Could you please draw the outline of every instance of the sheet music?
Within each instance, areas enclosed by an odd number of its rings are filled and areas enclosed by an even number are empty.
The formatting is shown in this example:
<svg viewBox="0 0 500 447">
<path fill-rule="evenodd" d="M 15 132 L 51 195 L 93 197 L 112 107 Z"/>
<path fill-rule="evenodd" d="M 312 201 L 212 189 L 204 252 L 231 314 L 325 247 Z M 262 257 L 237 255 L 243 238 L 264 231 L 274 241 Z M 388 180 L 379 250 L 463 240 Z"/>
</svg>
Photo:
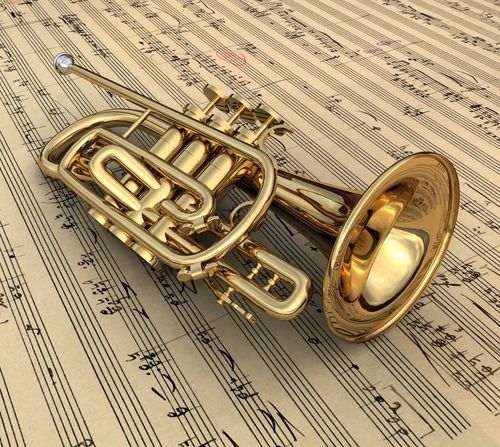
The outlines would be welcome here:
<svg viewBox="0 0 500 447">
<path fill-rule="evenodd" d="M 319 0 L 311 2 L 296 0 L 2 0 L 0 8 L 0 446 L 180 446 L 184 447 L 323 446 L 495 446 L 500 438 L 499 247 L 499 35 L 500 13 L 498 0 Z M 447 155 L 459 171 L 461 191 L 459 220 L 449 252 L 432 283 L 414 309 L 392 331 L 361 346 L 344 343 L 329 332 L 321 308 L 321 287 L 326 261 L 313 244 L 272 214 L 255 235 L 263 244 L 292 259 L 312 277 L 316 291 L 306 311 L 292 322 L 277 321 L 258 313 L 258 325 L 249 325 L 233 312 L 218 305 L 204 282 L 180 283 L 171 269 L 155 272 L 88 215 L 87 206 L 59 182 L 43 177 L 35 161 L 49 138 L 78 119 L 101 110 L 130 106 L 80 79 L 57 75 L 52 66 L 53 55 L 63 50 L 74 54 L 79 64 L 179 110 L 190 101 L 204 103 L 202 88 L 207 81 L 278 110 L 295 132 L 272 143 L 271 149 L 281 167 L 323 181 L 362 190 L 398 159 L 415 152 L 434 151 Z M 234 193 L 230 198 L 236 205 L 242 194 Z"/>
</svg>

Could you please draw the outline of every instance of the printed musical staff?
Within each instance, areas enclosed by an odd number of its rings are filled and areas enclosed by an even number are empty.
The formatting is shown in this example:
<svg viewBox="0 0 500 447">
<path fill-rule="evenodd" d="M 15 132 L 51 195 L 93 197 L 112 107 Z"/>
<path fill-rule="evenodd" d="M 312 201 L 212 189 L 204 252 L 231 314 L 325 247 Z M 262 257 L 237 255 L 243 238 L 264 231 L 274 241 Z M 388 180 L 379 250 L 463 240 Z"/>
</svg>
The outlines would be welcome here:
<svg viewBox="0 0 500 447">
<path fill-rule="evenodd" d="M 295 0 L 128 0 L 0 1 L 0 192 L 3 198 L 0 219 L 0 445 L 89 447 L 98 445 L 177 446 L 427 446 L 479 444 L 492 447 L 498 437 L 500 350 L 498 342 L 500 301 L 498 272 L 500 100 L 498 27 L 500 19 L 495 1 L 348 0 L 307 2 Z M 54 135 L 78 119 L 101 110 L 130 107 L 120 99 L 70 77 L 61 78 L 52 68 L 52 56 L 61 49 L 76 54 L 83 65 L 143 94 L 180 110 L 189 101 L 203 102 L 202 87 L 209 82 L 275 108 L 295 131 L 268 144 L 278 166 L 299 174 L 356 189 L 364 188 L 393 161 L 424 150 L 447 154 L 458 169 L 461 182 L 460 216 L 451 248 L 426 293 L 394 330 L 362 346 L 349 346 L 332 337 L 325 325 L 320 292 L 326 260 L 319 250 L 278 215 L 271 212 L 254 237 L 307 270 L 317 290 L 305 312 L 292 322 L 278 322 L 258 314 L 258 325 L 250 326 L 235 314 L 215 305 L 215 298 L 203 283 L 180 283 L 172 270 L 154 271 L 95 223 L 78 197 L 59 182 L 44 178 L 35 163 L 39 152 Z M 249 197 L 237 189 L 224 198 L 223 209 L 231 210 Z M 247 272 L 248 259 L 235 253 L 235 266 Z M 285 285 L 276 285 L 276 293 L 286 294 Z M 233 297 L 245 309 L 249 305 Z"/>
</svg>

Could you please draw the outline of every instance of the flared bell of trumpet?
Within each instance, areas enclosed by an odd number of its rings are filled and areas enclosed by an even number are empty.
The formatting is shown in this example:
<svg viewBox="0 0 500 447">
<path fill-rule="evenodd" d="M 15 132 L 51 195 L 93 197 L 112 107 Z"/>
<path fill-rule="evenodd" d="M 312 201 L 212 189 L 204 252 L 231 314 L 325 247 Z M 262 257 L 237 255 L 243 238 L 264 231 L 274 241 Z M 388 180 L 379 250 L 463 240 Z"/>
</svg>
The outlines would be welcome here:
<svg viewBox="0 0 500 447">
<path fill-rule="evenodd" d="M 362 342 L 381 334 L 395 324 L 407 313 L 429 284 L 447 250 L 457 217 L 459 197 L 459 185 L 456 172 L 452 165 L 444 156 L 434 153 L 418 153 L 400 160 L 375 180 L 365 192 L 349 190 L 320 183 L 278 170 L 278 183 L 275 200 L 280 206 L 297 218 L 295 223 L 329 258 L 323 284 L 323 301 L 325 314 L 331 330 L 340 337 L 350 342 Z M 327 237 L 319 237 L 318 233 Z"/>
</svg>

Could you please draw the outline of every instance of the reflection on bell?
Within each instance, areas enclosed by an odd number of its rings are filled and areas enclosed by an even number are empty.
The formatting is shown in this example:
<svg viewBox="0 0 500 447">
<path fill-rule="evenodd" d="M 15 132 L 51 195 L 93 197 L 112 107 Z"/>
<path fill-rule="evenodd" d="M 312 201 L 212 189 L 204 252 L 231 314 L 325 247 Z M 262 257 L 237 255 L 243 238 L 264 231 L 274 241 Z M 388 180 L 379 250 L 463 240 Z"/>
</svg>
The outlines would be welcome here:
<svg viewBox="0 0 500 447">
<path fill-rule="evenodd" d="M 421 237 L 406 231 L 394 227 L 390 232 L 385 241 L 382 245 L 372 266 L 364 287 L 362 292 L 364 300 L 368 308 L 375 309 L 380 308 L 386 305 L 395 298 L 402 288 L 408 284 L 417 268 L 420 264 L 425 252 L 426 242 Z"/>
<path fill-rule="evenodd" d="M 323 285 L 323 301 L 328 323 L 333 332 L 348 341 L 359 342 L 377 336 L 397 322 L 411 307 L 427 286 L 446 251 L 456 220 L 459 196 L 458 181 L 454 168 L 444 156 L 434 153 L 418 153 L 397 162 L 377 179 L 364 193 L 312 181 L 278 169 L 264 149 L 266 137 L 283 132 L 283 122 L 277 113 L 261 104 L 254 108 L 238 95 L 226 96 L 216 88 L 207 85 L 204 90 L 209 103 L 202 108 L 191 104 L 181 113 L 76 65 L 70 55 L 63 53 L 55 57 L 54 66 L 61 75 L 75 74 L 138 106 L 142 110 L 108 110 L 80 119 L 54 137 L 42 152 L 39 163 L 43 173 L 62 181 L 90 205 L 90 215 L 155 268 L 165 264 L 178 270 L 179 280 L 205 279 L 215 293 L 218 304 L 230 306 L 250 322 L 255 322 L 254 316 L 234 301 L 233 295 L 238 294 L 274 318 L 291 319 L 303 311 L 311 295 L 311 280 L 304 271 L 251 240 L 249 236 L 266 214 L 270 204 L 276 203 L 291 215 L 331 240 L 329 244 L 317 243 L 330 257 Z M 217 210 L 217 200 L 221 193 L 242 182 L 253 187 L 258 192 L 241 221 L 226 220 Z M 249 260 L 249 273 L 243 275 L 225 261 L 226 254 L 236 250 Z M 145 148 L 134 145 L 129 138 L 139 129 L 153 139 L 151 146 Z M 208 232 L 215 241 L 205 247 L 198 236 Z M 287 284 L 287 296 L 274 292 L 278 283 Z M 253 132 L 236 124 L 242 121 L 251 122 L 256 128 Z M 256 280 L 263 271 L 267 273 L 264 285 Z M 224 117 L 212 114 L 214 108 L 230 116 Z M 310 235 L 315 242 L 321 238 Z"/>
</svg>

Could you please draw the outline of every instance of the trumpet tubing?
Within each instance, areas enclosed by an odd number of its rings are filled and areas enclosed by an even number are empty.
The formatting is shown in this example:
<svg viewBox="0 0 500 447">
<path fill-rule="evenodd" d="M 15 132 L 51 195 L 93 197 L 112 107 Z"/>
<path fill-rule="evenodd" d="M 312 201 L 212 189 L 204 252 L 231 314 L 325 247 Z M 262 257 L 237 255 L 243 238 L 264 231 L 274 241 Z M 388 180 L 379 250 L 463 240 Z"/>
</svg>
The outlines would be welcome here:
<svg viewBox="0 0 500 447">
<path fill-rule="evenodd" d="M 308 226 L 307 234 L 330 258 L 323 285 L 323 301 L 328 323 L 333 332 L 348 341 L 361 342 L 378 335 L 393 325 L 409 310 L 428 284 L 446 251 L 456 220 L 459 193 L 456 172 L 445 156 L 433 153 L 416 154 L 400 161 L 387 170 L 365 191 L 356 191 L 317 182 L 278 169 L 266 151 L 265 143 L 271 134 L 282 135 L 287 128 L 277 113 L 263 105 L 253 107 L 243 98 L 235 94 L 227 96 L 211 85 L 204 88 L 207 104 L 202 108 L 190 103 L 181 113 L 76 65 L 70 55 L 61 52 L 54 60 L 55 69 L 62 74 L 74 74 L 138 106 L 141 110 L 117 110 L 103 111 L 74 123 L 51 140 L 40 155 L 40 167 L 45 174 L 61 180 L 89 204 L 92 216 L 155 268 L 165 264 L 178 270 L 179 280 L 205 279 L 215 294 L 219 304 L 230 306 L 252 323 L 256 318 L 233 299 L 234 294 L 242 296 L 274 318 L 289 319 L 303 311 L 311 295 L 311 280 L 304 271 L 252 241 L 249 235 L 266 215 L 272 201 L 298 220 L 298 227 Z M 244 184 L 256 190 L 255 200 L 237 207 L 226 220 L 217 208 L 218 200 L 227 189 Z M 236 249 L 252 262 L 248 274 L 241 273 L 226 262 L 225 257 Z M 142 148 L 130 141 L 136 131 L 146 132 L 156 141 L 148 148 Z M 216 241 L 208 245 L 200 243 L 198 235 L 205 233 L 215 236 Z M 248 209 L 238 222 L 233 217 L 244 206 Z M 267 279 L 264 284 L 256 280 L 267 271 Z M 286 285 L 284 294 L 277 293 L 279 284 Z M 237 124 L 252 123 L 254 131 Z M 103 192 L 98 195 L 88 184 Z M 111 168 L 118 164 L 118 173 Z M 226 115 L 214 114 L 215 109 Z"/>
</svg>

